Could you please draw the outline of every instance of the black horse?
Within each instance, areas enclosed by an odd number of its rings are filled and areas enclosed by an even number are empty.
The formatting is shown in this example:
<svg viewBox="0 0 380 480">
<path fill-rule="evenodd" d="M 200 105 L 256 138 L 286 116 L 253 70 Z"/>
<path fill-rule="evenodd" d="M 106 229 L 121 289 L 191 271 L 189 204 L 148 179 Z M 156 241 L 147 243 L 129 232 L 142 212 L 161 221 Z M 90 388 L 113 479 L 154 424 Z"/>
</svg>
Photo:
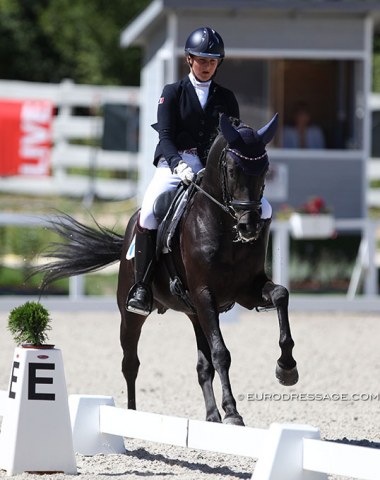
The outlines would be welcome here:
<svg viewBox="0 0 380 480">
<path fill-rule="evenodd" d="M 154 308 L 163 313 L 168 309 L 184 312 L 190 318 L 195 332 L 198 354 L 197 371 L 206 406 L 206 420 L 220 423 L 221 417 L 215 400 L 213 385 L 215 370 L 219 375 L 222 387 L 222 407 L 225 413 L 223 422 L 243 426 L 243 421 L 237 410 L 229 379 L 230 354 L 223 340 L 219 324 L 219 314 L 236 303 L 250 310 L 261 307 L 277 308 L 279 322 L 281 355 L 276 364 L 276 376 L 282 385 L 294 385 L 298 379 L 296 363 L 292 355 L 294 343 L 291 335 L 288 316 L 288 290 L 284 287 L 273 283 L 265 273 L 265 264 L 270 222 L 261 218 L 261 204 L 269 162 L 265 146 L 273 138 L 277 125 L 277 115 L 258 132 L 236 120 L 233 121 L 222 115 L 220 121 L 220 131 L 211 145 L 203 178 L 191 198 L 174 236 L 172 252 L 160 255 L 156 267 L 153 284 Z M 142 326 L 146 317 L 125 311 L 125 306 L 128 293 L 135 280 L 133 260 L 126 259 L 134 235 L 137 213 L 129 221 L 124 237 L 97 225 L 96 229 L 85 226 L 68 216 L 59 217 L 52 221 L 52 228 L 70 242 L 57 245 L 49 255 L 60 259 L 43 267 L 45 274 L 45 285 L 56 279 L 95 270 L 115 261 L 120 261 L 117 301 L 121 316 L 120 338 L 123 351 L 122 371 L 127 383 L 129 409 L 136 409 L 135 384 L 139 367 L 137 348 Z M 188 301 L 174 294 L 170 286 L 170 270 L 167 259 L 169 255 L 183 287 Z"/>
</svg>

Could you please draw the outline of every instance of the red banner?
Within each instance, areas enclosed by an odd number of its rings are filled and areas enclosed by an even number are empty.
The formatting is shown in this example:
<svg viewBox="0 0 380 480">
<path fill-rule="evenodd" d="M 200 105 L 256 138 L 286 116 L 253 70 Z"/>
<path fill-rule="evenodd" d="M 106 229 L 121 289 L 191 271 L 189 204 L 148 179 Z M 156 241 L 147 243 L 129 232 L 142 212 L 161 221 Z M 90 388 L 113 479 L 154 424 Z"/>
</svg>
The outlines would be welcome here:
<svg viewBox="0 0 380 480">
<path fill-rule="evenodd" d="M 53 106 L 50 101 L 40 100 L 26 100 L 22 101 L 14 100 L 4 100 L 0 99 L 0 176 L 21 175 L 45 176 L 50 174 L 50 161 L 52 137 L 51 129 L 53 113 Z"/>
</svg>

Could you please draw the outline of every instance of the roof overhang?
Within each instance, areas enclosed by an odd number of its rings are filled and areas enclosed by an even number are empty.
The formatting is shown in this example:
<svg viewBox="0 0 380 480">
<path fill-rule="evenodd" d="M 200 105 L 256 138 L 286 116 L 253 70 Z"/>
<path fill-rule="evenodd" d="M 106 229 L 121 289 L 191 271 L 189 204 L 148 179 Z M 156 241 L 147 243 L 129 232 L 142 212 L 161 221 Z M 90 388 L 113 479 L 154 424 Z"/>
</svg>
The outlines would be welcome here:
<svg viewBox="0 0 380 480">
<path fill-rule="evenodd" d="M 379 0 L 285 0 L 206 0 L 180 0 L 164 0 L 163 2 L 165 7 L 180 10 L 224 9 L 229 10 L 233 9 L 240 10 L 278 10 L 287 11 L 291 10 L 308 11 L 312 10 L 323 11 L 344 11 L 360 12 L 364 13 L 373 10 L 380 10 L 380 4 Z"/>
<path fill-rule="evenodd" d="M 153 0 L 151 4 L 139 15 L 122 31 L 120 39 L 120 45 L 125 48 L 134 45 L 144 45 L 146 31 L 150 29 L 153 24 L 157 22 L 162 15 L 164 10 L 164 0 Z"/>
<path fill-rule="evenodd" d="M 153 0 L 145 10 L 139 15 L 121 32 L 120 43 L 122 47 L 128 47 L 134 45 L 141 46 L 146 43 L 147 32 L 163 17 L 166 11 L 215 11 L 239 12 L 261 10 L 261 11 L 306 12 L 325 12 L 329 13 L 338 12 L 343 12 L 354 14 L 362 14 L 364 15 L 373 14 L 376 22 L 380 21 L 380 0 L 287 0 L 285 3 L 284 0 L 180 0 Z"/>
</svg>

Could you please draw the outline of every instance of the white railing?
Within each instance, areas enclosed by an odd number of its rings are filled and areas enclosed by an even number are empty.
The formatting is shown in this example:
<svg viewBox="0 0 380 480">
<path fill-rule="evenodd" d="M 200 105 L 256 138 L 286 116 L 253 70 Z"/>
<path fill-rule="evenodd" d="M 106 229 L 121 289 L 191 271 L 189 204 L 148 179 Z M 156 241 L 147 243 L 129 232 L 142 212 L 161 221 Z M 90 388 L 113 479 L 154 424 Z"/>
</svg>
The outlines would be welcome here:
<svg viewBox="0 0 380 480">
<path fill-rule="evenodd" d="M 380 158 L 370 158 L 368 163 L 367 174 L 367 180 L 369 185 L 367 192 L 367 205 L 370 207 L 380 207 L 380 188 L 370 186 L 370 182 L 380 180 Z M 370 93 L 368 100 L 368 105 L 370 112 L 380 111 L 380 93 Z"/>
<path fill-rule="evenodd" d="M 380 225 L 380 221 L 361 219 L 340 219 L 335 221 L 335 227 L 338 232 L 351 231 L 361 232 L 361 243 L 347 293 L 346 300 L 353 300 L 357 295 L 360 287 L 363 283 L 364 301 L 368 302 L 368 307 L 372 308 L 368 300 L 378 296 L 377 264 L 375 260 L 376 254 L 376 232 Z M 273 257 L 272 263 L 273 281 L 289 288 L 290 238 L 290 225 L 288 221 L 277 221 L 272 222 L 271 228 Z M 22 213 L 0 212 L 0 225 L 14 225 L 27 227 L 48 226 L 49 216 L 38 216 Z M 84 276 L 74 276 L 69 279 L 69 300 L 80 300 L 84 298 Z M 375 307 L 378 309 L 380 305 Z"/>
<path fill-rule="evenodd" d="M 140 103 L 140 89 L 136 87 L 112 87 L 74 84 L 71 80 L 66 80 L 59 84 L 48 84 L 0 80 L 0 99 L 43 99 L 52 101 L 57 108 L 57 114 L 53 121 L 52 176 L 36 180 L 21 176 L 0 178 L 0 191 L 14 193 L 23 193 L 45 195 L 65 195 L 77 197 L 84 197 L 89 194 L 107 199 L 122 199 L 134 196 L 137 188 L 136 182 L 138 153 L 107 151 L 93 145 L 98 144 L 103 132 L 103 119 L 100 111 L 107 102 L 138 107 Z M 70 169 L 75 167 L 93 172 L 101 170 L 125 172 L 127 179 L 113 178 L 109 179 L 99 178 L 88 173 L 83 175 L 70 173 Z M 91 111 L 91 116 L 74 116 L 74 107 L 85 107 Z M 72 144 L 84 139 L 90 145 Z"/>
<path fill-rule="evenodd" d="M 376 449 L 321 440 L 319 428 L 307 425 L 273 423 L 266 429 L 229 425 L 126 409 L 115 408 L 113 397 L 84 395 L 70 395 L 69 400 L 74 448 L 76 452 L 85 455 L 108 454 L 124 452 L 123 438 L 144 440 L 199 450 L 211 451 L 226 454 L 256 458 L 252 480 L 305 480 L 310 479 L 327 480 L 327 474 L 343 475 L 364 480 L 375 480 L 379 478 L 380 460 L 380 452 Z"/>
<path fill-rule="evenodd" d="M 335 227 L 337 232 L 346 232 L 359 231 L 361 234 L 361 242 L 355 265 L 353 270 L 349 287 L 347 293 L 347 299 L 352 300 L 357 294 L 362 283 L 364 293 L 367 297 L 378 296 L 378 286 L 376 258 L 376 230 L 380 225 L 379 221 L 357 218 L 359 219 L 335 219 Z M 273 238 L 273 279 L 275 282 L 288 287 L 289 286 L 290 240 L 290 225 L 288 221 L 273 221 L 271 227 Z"/>
<path fill-rule="evenodd" d="M 318 428 L 308 425 L 272 423 L 268 429 L 236 426 L 140 411 L 116 408 L 112 397 L 97 395 L 70 395 L 69 400 L 73 444 L 75 452 L 88 456 L 99 454 L 121 454 L 125 452 L 124 437 L 188 448 L 257 459 L 251 480 L 295 480 L 317 479 L 327 480 L 327 474 L 342 475 L 364 480 L 375 480 L 379 479 L 380 453 L 377 449 L 322 440 Z M 0 391 L 0 417 L 16 413 L 12 409 L 20 408 L 16 415 L 20 415 L 21 405 L 11 405 L 7 391 Z M 13 466 L 7 470 L 9 475 L 16 465 L 4 456 L 2 468 L 6 463 Z M 14 459 L 17 453 L 15 444 L 5 454 Z M 28 404 L 26 399 L 23 405 L 24 411 Z M 54 411 L 50 407 L 49 414 L 53 415 Z M 58 457 L 62 463 L 64 456 Z M 19 464 L 16 469 L 22 470 Z"/>
<path fill-rule="evenodd" d="M 128 198 L 135 195 L 137 188 L 136 182 L 138 153 L 105 151 L 97 147 L 86 145 L 73 145 L 73 141 L 84 140 L 98 142 L 103 132 L 103 119 L 99 112 L 105 103 L 115 103 L 136 106 L 140 105 L 140 87 L 119 87 L 84 85 L 78 85 L 69 80 L 65 80 L 59 84 L 51 84 L 0 80 L 0 98 L 9 99 L 44 99 L 52 101 L 59 111 L 53 121 L 53 137 L 54 145 L 52 153 L 52 173 L 51 177 L 34 180 L 24 177 L 8 177 L 0 178 L 0 191 L 14 193 L 44 194 L 49 195 L 55 194 L 82 197 L 91 194 L 101 198 L 118 199 Z M 127 179 L 105 179 L 90 175 L 71 174 L 69 170 L 75 167 L 93 172 L 101 170 L 127 172 Z M 373 158 L 368 161 L 368 182 L 380 179 L 380 159 Z M 369 188 L 367 194 L 367 204 L 376 207 L 380 206 L 380 188 Z M 380 94 L 371 93 L 368 100 L 369 110 L 375 111 L 380 109 Z M 73 115 L 74 107 L 85 107 L 92 110 L 92 116 L 81 116 Z"/>
<path fill-rule="evenodd" d="M 367 179 L 369 184 L 373 181 L 380 181 L 380 158 L 370 158 L 368 164 L 367 175 Z M 370 207 L 380 207 L 380 188 L 376 187 L 369 186 L 367 192 L 367 205 Z"/>
</svg>

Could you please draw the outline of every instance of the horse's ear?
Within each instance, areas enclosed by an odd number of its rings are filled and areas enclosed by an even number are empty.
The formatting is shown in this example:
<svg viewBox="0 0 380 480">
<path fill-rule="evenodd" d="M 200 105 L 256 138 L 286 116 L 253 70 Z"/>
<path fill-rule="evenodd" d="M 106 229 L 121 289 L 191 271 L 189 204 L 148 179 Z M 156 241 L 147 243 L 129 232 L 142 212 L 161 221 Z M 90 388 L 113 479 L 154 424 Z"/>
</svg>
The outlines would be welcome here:
<svg viewBox="0 0 380 480">
<path fill-rule="evenodd" d="M 225 114 L 221 114 L 220 116 L 219 123 L 220 128 L 223 135 L 229 145 L 231 146 L 237 142 L 241 141 L 242 140 L 240 135 L 238 131 L 233 127 L 229 119 Z"/>
<path fill-rule="evenodd" d="M 273 138 L 276 132 L 278 125 L 278 113 L 276 113 L 270 122 L 263 127 L 259 130 L 257 132 L 258 136 L 260 137 L 262 141 L 265 145 L 269 143 Z"/>
</svg>

